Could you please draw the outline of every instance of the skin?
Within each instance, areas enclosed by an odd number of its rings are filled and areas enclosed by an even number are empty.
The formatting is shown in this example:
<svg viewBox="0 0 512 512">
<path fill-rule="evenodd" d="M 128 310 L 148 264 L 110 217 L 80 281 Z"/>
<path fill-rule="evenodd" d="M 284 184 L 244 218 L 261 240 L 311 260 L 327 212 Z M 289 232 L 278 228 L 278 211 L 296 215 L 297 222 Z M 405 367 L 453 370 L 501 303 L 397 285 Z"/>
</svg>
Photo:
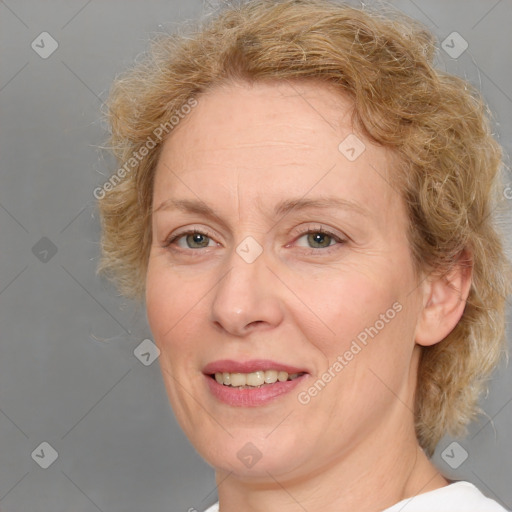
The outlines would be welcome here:
<svg viewBox="0 0 512 512">
<path fill-rule="evenodd" d="M 146 302 L 149 325 L 161 351 L 160 362 L 168 395 L 178 421 L 197 451 L 215 468 L 221 511 L 297 511 L 301 507 L 309 511 L 379 511 L 405 498 L 448 484 L 432 465 L 416 441 L 413 422 L 414 394 L 421 346 L 440 342 L 460 320 L 469 288 L 471 275 L 457 267 L 445 278 L 415 274 L 406 233 L 407 215 L 401 198 L 388 182 L 396 158 L 386 149 L 372 144 L 351 127 L 351 102 L 323 84 L 278 82 L 265 84 L 230 83 L 200 96 L 198 105 L 165 142 L 156 170 L 152 219 L 153 239 L 147 274 Z M 233 407 L 220 402 L 209 393 L 202 370 L 207 363 L 221 359 L 269 359 L 306 369 L 309 375 L 294 391 L 262 407 Z M 343 355 L 360 332 L 372 325 L 397 301 L 403 308 L 308 404 L 300 404 L 297 394 L 306 390 Z M 275 215 L 274 208 L 281 200 L 325 198 L 329 195 L 351 201 L 367 213 L 336 207 L 293 208 L 285 215 Z M 349 161 L 337 147 L 352 132 L 367 146 L 357 160 Z M 254 238 L 264 251 L 253 263 L 247 263 L 235 250 L 248 235 Z M 173 208 L 169 200 L 185 199 L 208 205 L 218 217 Z M 236 455 L 250 441 L 262 456 L 250 469 Z M 189 229 L 206 233 L 199 244 L 185 235 L 166 242 Z M 333 232 L 334 238 L 313 238 L 304 233 L 322 228 Z"/>
</svg>

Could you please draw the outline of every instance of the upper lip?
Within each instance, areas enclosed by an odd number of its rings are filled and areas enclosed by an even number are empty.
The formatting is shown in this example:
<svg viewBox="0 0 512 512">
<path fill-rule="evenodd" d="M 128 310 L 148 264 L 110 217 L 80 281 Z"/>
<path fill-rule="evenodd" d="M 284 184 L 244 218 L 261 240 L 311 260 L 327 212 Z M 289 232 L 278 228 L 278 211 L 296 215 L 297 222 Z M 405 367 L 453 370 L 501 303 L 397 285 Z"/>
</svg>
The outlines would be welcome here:
<svg viewBox="0 0 512 512">
<path fill-rule="evenodd" d="M 226 359 L 224 360 L 217 360 L 206 365 L 203 369 L 203 373 L 208 375 L 216 373 L 253 373 L 251 372 L 270 370 L 284 371 L 289 374 L 298 373 L 307 373 L 305 369 L 295 367 L 285 364 L 270 360 L 260 359 L 256 359 L 245 361 L 238 361 Z"/>
</svg>

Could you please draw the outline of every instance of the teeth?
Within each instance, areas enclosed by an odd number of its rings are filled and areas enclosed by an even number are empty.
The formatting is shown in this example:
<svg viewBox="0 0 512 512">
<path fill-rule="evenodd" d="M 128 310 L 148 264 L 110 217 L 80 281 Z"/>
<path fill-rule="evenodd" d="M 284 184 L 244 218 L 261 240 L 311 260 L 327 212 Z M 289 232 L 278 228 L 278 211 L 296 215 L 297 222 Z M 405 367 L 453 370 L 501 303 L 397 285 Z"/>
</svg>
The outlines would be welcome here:
<svg viewBox="0 0 512 512">
<path fill-rule="evenodd" d="M 253 373 L 249 373 L 246 377 L 246 385 L 253 386 L 258 386 L 263 384 L 265 380 L 265 372 L 261 371 L 258 371 Z"/>
<path fill-rule="evenodd" d="M 276 382 L 278 378 L 278 372 L 274 370 L 268 370 L 264 372 L 264 379 L 265 383 L 270 384 Z"/>
<path fill-rule="evenodd" d="M 258 371 L 250 373 L 230 373 L 226 372 L 220 373 L 221 372 L 215 373 L 215 379 L 217 383 L 229 386 L 241 388 L 252 387 L 260 387 L 265 384 L 272 384 L 278 381 L 283 382 L 288 380 L 292 380 L 303 374 L 301 373 L 288 374 L 286 371 L 269 370 L 264 371 Z"/>
<path fill-rule="evenodd" d="M 230 385 L 234 387 L 237 387 L 246 385 L 246 375 L 244 374 L 238 373 L 234 373 L 230 375 Z"/>
</svg>

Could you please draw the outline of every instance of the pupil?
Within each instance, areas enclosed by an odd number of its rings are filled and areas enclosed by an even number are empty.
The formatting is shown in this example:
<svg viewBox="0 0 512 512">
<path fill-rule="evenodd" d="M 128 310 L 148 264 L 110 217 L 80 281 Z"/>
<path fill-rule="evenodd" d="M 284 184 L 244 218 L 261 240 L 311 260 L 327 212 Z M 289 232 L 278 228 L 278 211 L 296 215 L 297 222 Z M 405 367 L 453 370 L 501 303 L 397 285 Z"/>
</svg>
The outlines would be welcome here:
<svg viewBox="0 0 512 512">
<path fill-rule="evenodd" d="M 309 237 L 310 244 L 316 247 L 327 247 L 330 243 L 330 236 L 322 233 L 313 233 L 315 234 L 310 234 Z"/>
<path fill-rule="evenodd" d="M 188 235 L 187 239 L 188 237 L 189 246 L 196 247 L 206 247 L 208 244 L 208 240 L 206 236 L 202 234 L 198 233 L 193 233 L 195 234 Z"/>
</svg>

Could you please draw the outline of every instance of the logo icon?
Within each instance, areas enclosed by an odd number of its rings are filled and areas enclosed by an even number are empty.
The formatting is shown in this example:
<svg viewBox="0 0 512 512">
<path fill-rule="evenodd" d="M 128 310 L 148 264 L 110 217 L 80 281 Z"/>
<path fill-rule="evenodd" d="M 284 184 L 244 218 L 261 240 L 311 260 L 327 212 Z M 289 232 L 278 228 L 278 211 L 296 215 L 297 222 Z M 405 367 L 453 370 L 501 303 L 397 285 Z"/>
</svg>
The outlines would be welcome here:
<svg viewBox="0 0 512 512">
<path fill-rule="evenodd" d="M 247 468 L 251 468 L 262 458 L 262 454 L 260 450 L 251 442 L 247 442 L 237 453 L 238 458 Z"/>
<path fill-rule="evenodd" d="M 252 263 L 262 254 L 263 250 L 262 246 L 252 237 L 248 236 L 237 246 L 236 251 L 243 260 L 247 263 Z"/>
<path fill-rule="evenodd" d="M 456 59 L 462 55 L 465 52 L 469 45 L 467 41 L 457 32 L 454 31 L 445 38 L 441 44 L 441 46 L 446 53 L 452 58 Z"/>
<path fill-rule="evenodd" d="M 459 468 L 465 461 L 468 457 L 468 452 L 458 443 L 454 441 L 445 448 L 441 454 L 441 458 L 453 469 Z"/>
<path fill-rule="evenodd" d="M 49 467 L 58 457 L 58 452 L 47 442 L 42 442 L 31 454 L 32 459 L 42 468 L 45 469 Z"/>
<path fill-rule="evenodd" d="M 59 45 L 57 41 L 47 32 L 42 32 L 32 41 L 31 46 L 32 48 L 41 58 L 46 59 L 52 55 L 57 49 Z"/>
<path fill-rule="evenodd" d="M 42 237 L 32 248 L 32 252 L 41 262 L 46 263 L 57 253 L 57 247 L 50 239 L 46 237 Z"/>
<path fill-rule="evenodd" d="M 339 144 L 338 149 L 349 161 L 353 162 L 365 151 L 366 147 L 364 143 L 355 134 L 354 133 L 350 134 Z"/>
<path fill-rule="evenodd" d="M 150 365 L 160 356 L 160 351 L 158 347 L 149 339 L 145 339 L 135 348 L 134 353 L 135 357 L 146 366 Z"/>
</svg>

